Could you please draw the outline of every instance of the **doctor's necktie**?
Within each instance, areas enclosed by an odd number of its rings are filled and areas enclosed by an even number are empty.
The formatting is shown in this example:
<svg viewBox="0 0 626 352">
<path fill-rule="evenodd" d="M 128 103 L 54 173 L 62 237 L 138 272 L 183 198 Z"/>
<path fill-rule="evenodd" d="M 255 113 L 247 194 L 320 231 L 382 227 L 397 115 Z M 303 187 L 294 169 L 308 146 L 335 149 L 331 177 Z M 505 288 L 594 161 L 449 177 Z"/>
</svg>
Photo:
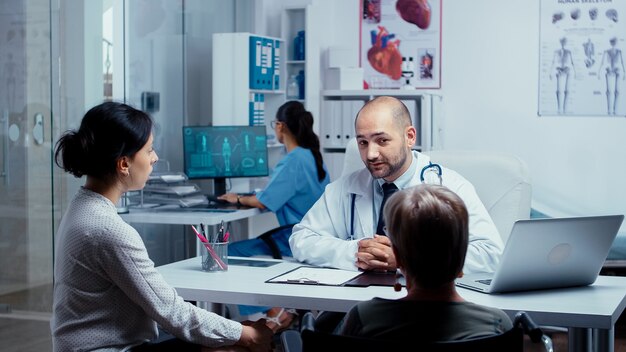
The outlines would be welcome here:
<svg viewBox="0 0 626 352">
<path fill-rule="evenodd" d="M 378 223 L 377 227 L 376 234 L 382 235 L 386 235 L 383 229 L 385 225 L 384 219 L 383 212 L 384 207 L 389 197 L 398 190 L 397 186 L 393 183 L 385 183 L 381 185 L 383 192 L 383 197 L 380 208 L 379 213 Z"/>
</svg>

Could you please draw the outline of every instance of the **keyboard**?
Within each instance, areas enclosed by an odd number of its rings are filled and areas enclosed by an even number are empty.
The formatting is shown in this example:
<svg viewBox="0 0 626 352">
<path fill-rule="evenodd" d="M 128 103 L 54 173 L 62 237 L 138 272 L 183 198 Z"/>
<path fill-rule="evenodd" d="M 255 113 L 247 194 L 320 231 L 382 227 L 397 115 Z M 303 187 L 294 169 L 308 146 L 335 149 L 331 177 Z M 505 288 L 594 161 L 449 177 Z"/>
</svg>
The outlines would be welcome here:
<svg viewBox="0 0 626 352">
<path fill-rule="evenodd" d="M 210 195 L 206 195 L 207 198 L 210 203 L 214 203 L 224 205 L 231 204 L 225 200 L 219 199 L 218 196 L 208 194 Z"/>
<path fill-rule="evenodd" d="M 213 194 L 206 194 L 206 196 L 210 203 L 212 203 L 224 205 L 231 204 L 226 201 L 218 198 L 218 196 Z M 256 194 L 253 192 L 248 192 L 244 193 L 236 193 L 240 196 L 250 196 Z"/>
</svg>

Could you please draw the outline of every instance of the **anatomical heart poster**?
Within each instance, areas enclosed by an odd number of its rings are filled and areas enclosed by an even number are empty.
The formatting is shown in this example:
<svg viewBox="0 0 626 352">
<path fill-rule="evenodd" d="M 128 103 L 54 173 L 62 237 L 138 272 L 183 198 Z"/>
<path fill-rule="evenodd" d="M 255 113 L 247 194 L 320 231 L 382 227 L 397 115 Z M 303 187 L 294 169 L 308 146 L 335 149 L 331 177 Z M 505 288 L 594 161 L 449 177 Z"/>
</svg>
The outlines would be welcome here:
<svg viewBox="0 0 626 352">
<path fill-rule="evenodd" d="M 625 66 L 622 50 L 626 49 L 626 0 L 541 0 L 540 21 L 540 38 L 539 99 L 538 114 L 545 116 L 595 116 L 622 117 L 626 116 L 626 97 L 623 93 L 626 81 Z"/>
<path fill-rule="evenodd" d="M 441 75 L 441 0 L 361 0 L 361 38 L 360 63 L 364 70 L 364 78 L 366 87 L 370 89 L 393 89 L 397 88 L 412 89 L 420 88 L 425 89 L 440 89 Z"/>
</svg>

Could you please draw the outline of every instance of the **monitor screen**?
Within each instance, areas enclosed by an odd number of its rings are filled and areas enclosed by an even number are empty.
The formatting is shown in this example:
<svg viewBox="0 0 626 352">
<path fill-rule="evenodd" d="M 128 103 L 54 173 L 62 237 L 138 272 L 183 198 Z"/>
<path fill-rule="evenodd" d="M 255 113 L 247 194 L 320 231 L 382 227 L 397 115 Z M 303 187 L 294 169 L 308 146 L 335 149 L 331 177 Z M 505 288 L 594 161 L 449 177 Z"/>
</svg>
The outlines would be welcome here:
<svg viewBox="0 0 626 352">
<path fill-rule="evenodd" d="M 266 176 L 270 173 L 267 165 L 268 155 L 265 126 L 183 126 L 183 133 L 184 172 L 191 179 L 208 178 L 219 179 L 239 177 L 249 177 Z"/>
</svg>

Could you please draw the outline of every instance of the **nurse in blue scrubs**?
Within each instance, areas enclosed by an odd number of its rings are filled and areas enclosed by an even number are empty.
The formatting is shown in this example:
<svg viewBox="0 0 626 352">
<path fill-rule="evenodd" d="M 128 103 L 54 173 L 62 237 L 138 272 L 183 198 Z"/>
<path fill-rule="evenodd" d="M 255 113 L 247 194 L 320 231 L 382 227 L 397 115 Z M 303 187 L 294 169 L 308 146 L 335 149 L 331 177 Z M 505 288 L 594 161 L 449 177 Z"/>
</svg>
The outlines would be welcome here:
<svg viewBox="0 0 626 352">
<path fill-rule="evenodd" d="M 251 196 L 243 196 L 232 193 L 223 194 L 220 198 L 234 204 L 264 209 L 268 209 L 276 214 L 279 225 L 286 228 L 273 234 L 272 238 L 278 247 L 282 256 L 292 256 L 288 240 L 292 230 L 289 226 L 299 222 L 303 216 L 320 197 L 329 181 L 329 176 L 321 155 L 319 139 L 313 130 L 313 117 L 311 113 L 305 110 L 303 104 L 297 101 L 288 101 L 278 109 L 275 120 L 271 122 L 271 127 L 275 130 L 277 139 L 285 146 L 287 153 L 277 164 L 265 189 Z M 265 241 L 256 238 L 229 244 L 229 255 L 236 256 L 273 255 Z"/>
<path fill-rule="evenodd" d="M 278 250 L 281 256 L 292 256 L 288 241 L 292 225 L 299 222 L 305 214 L 320 197 L 329 181 L 329 176 L 321 155 L 319 139 L 313 130 L 313 116 L 299 101 L 288 101 L 278 109 L 275 120 L 270 123 L 275 132 L 278 141 L 285 146 L 287 153 L 277 164 L 265 189 L 251 196 L 243 196 L 232 193 L 223 194 L 220 198 L 230 203 L 270 210 L 276 214 L 281 229 L 262 239 L 258 238 L 229 243 L 228 255 L 234 256 L 275 255 L 271 247 Z M 259 318 L 267 319 L 268 325 L 276 331 L 280 331 L 290 323 L 294 316 L 292 311 L 278 308 L 239 306 L 239 314 L 248 316 L 254 313 L 264 312 Z"/>
</svg>

